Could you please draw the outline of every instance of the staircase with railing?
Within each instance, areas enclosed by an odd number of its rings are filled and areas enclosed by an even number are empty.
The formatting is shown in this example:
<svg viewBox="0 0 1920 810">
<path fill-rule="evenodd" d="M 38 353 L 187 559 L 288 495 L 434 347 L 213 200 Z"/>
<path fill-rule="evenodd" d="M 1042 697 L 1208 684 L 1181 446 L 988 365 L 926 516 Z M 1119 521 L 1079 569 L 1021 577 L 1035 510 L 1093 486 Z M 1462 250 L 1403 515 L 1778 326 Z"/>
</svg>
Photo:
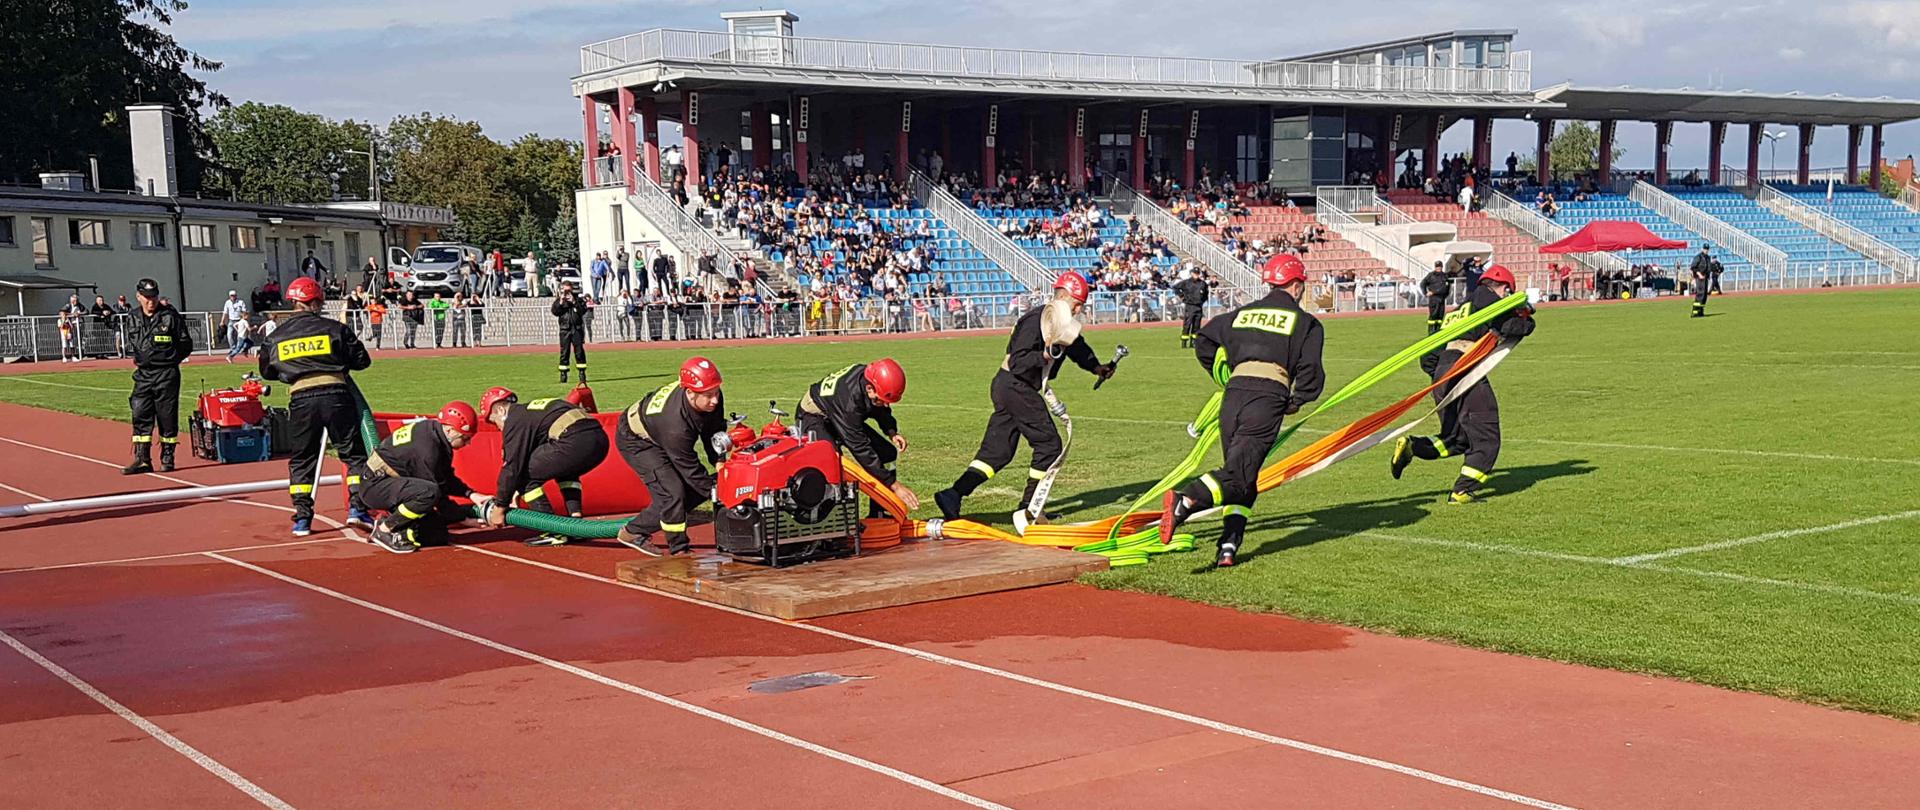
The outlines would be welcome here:
<svg viewBox="0 0 1920 810">
<path fill-rule="evenodd" d="M 1259 275 L 1251 267 L 1240 261 L 1213 239 L 1186 224 L 1148 197 L 1117 178 L 1109 178 L 1106 197 L 1114 213 L 1133 216 L 1166 241 L 1175 251 L 1209 269 L 1228 286 L 1256 289 L 1261 285 Z"/>
<path fill-rule="evenodd" d="M 636 170 L 637 183 L 627 201 L 663 235 L 683 257 L 692 257 L 711 253 L 717 267 L 730 268 L 752 262 L 751 256 L 743 261 L 741 256 L 693 218 L 676 200 L 648 176 L 644 170 Z M 770 296 L 774 292 L 766 280 L 768 274 L 756 263 L 756 289 L 762 296 Z M 682 268 L 683 274 L 691 268 Z"/>
<path fill-rule="evenodd" d="M 1723 167 L 1725 182 L 1736 191 L 1753 199 L 1755 203 L 1823 236 L 1861 256 L 1884 265 L 1908 281 L 1920 281 L 1920 258 L 1910 249 L 1903 249 L 1805 201 L 1798 196 L 1781 191 L 1770 184 L 1750 185 L 1745 172 L 1731 167 Z M 1829 189 L 1829 199 L 1835 194 Z M 1911 244 L 1920 244 L 1919 239 Z"/>
<path fill-rule="evenodd" d="M 913 196 L 924 207 L 1001 269 L 1030 290 L 1041 291 L 1051 288 L 1053 276 L 1039 260 L 991 225 L 973 209 L 917 170 L 912 170 L 910 184 Z"/>
<path fill-rule="evenodd" d="M 1707 241 L 1732 253 L 1744 261 L 1769 273 L 1785 275 L 1789 261 L 1785 252 L 1697 207 L 1687 203 L 1654 185 L 1643 181 L 1635 181 L 1627 195 L 1629 200 Z"/>
</svg>

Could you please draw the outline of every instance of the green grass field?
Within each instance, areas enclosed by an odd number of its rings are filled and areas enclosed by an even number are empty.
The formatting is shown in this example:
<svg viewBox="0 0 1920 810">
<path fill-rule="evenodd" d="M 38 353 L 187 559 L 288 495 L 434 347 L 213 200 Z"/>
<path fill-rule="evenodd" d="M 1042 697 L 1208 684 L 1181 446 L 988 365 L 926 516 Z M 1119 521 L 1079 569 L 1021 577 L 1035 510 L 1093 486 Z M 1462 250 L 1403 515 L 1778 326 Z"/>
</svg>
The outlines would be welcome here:
<svg viewBox="0 0 1920 810">
<path fill-rule="evenodd" d="M 1262 498 L 1244 565 L 1204 574 L 1218 524 L 1197 524 L 1202 548 L 1092 577 L 1093 584 L 1311 618 L 1537 656 L 1678 677 L 1910 718 L 1920 717 L 1920 436 L 1914 425 L 1920 382 L 1920 290 L 1715 299 L 1710 319 L 1688 320 L 1686 300 L 1546 310 L 1538 331 L 1495 374 L 1507 440 L 1485 503 L 1457 508 L 1438 503 L 1459 468 L 1456 460 L 1415 465 L 1401 482 L 1388 477 L 1384 447 Z M 769 397 L 789 406 L 805 384 L 847 363 L 891 353 L 905 365 L 912 381 L 900 414 L 911 444 L 902 478 L 924 496 L 946 485 L 971 458 L 989 409 L 986 386 L 1005 345 L 998 335 L 905 342 L 775 343 L 708 351 L 726 374 L 729 407 L 760 420 Z M 1097 393 L 1077 368 L 1064 371 L 1058 387 L 1074 412 L 1077 436 L 1054 502 L 1072 520 L 1108 515 L 1158 478 L 1191 445 L 1182 428 L 1213 387 L 1170 327 L 1091 333 L 1102 356 L 1123 341 L 1135 350 L 1114 380 Z M 548 353 L 459 359 L 385 360 L 358 378 L 379 409 L 431 412 L 450 397 L 475 399 L 486 385 L 506 384 L 527 394 L 559 392 Z M 125 418 L 126 371 L 0 377 L 0 399 L 110 418 Z M 1329 392 L 1423 334 L 1423 317 L 1412 315 L 1327 322 Z M 595 391 L 603 408 L 621 406 L 671 378 L 685 350 L 594 350 Z M 1422 385 L 1412 369 L 1308 427 L 1330 430 Z M 1019 481 L 993 482 L 968 503 L 968 511 L 1005 526 Z M 229 384 L 241 369 L 213 359 L 186 366 L 187 383 Z"/>
</svg>

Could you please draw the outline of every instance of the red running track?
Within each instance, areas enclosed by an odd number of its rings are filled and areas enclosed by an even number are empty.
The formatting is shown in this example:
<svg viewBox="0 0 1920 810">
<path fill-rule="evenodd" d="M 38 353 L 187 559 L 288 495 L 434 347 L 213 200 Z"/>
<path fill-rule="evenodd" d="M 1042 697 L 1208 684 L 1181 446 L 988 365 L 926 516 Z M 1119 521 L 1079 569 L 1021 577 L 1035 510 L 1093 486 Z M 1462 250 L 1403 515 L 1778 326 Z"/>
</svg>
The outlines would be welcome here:
<svg viewBox="0 0 1920 810">
<path fill-rule="evenodd" d="M 524 547 L 502 532 L 462 535 L 463 546 L 394 557 L 334 531 L 294 542 L 280 495 L 130 513 L 111 510 L 0 523 L 0 790 L 9 807 L 134 806 L 250 807 L 521 806 L 1020 807 L 1899 807 L 1920 793 L 1920 726 L 1666 680 L 1508 656 L 1146 596 L 1061 586 L 789 624 L 622 586 L 607 577 L 628 551 L 617 546 Z M 155 476 L 118 477 L 126 431 L 112 423 L 0 404 L 0 480 L 10 501 L 176 486 Z M 192 466 L 173 477 L 198 484 L 282 477 L 281 465 Z M 782 693 L 751 689 L 765 679 L 819 672 L 847 676 L 846 682 Z"/>
</svg>

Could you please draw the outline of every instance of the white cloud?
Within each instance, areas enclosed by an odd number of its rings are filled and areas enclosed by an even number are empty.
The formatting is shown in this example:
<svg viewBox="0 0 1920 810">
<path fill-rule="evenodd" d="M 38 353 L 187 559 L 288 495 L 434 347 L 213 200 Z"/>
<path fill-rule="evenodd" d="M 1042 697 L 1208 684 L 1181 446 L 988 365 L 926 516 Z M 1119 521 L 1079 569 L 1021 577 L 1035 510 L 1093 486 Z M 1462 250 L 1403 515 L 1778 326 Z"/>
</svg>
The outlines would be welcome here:
<svg viewBox="0 0 1920 810">
<path fill-rule="evenodd" d="M 1801 47 L 1789 46 L 1780 48 L 1776 53 L 1781 59 L 1789 61 L 1796 61 L 1800 60 L 1805 56 L 1805 52 Z"/>
</svg>

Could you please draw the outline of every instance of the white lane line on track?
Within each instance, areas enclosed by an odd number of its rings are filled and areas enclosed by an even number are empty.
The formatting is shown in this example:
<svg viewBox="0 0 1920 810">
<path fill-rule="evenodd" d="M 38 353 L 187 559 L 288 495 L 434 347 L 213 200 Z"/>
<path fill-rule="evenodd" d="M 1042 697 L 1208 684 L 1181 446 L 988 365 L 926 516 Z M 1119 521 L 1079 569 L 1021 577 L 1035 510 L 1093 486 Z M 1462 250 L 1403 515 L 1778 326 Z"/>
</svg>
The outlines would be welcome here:
<svg viewBox="0 0 1920 810">
<path fill-rule="evenodd" d="M 576 666 L 428 620 L 215 552 L 204 555 L 286 583 L 478 645 L 640 697 L 869 771 L 974 807 L 1011 810 L 999 804 L 858 756 L 840 751 L 710 709 L 665 695 Z"/>
<path fill-rule="evenodd" d="M 943 665 L 950 666 L 1190 724 L 1228 734 L 1382 770 L 1497 799 L 1544 810 L 1573 810 L 1563 805 L 1392 762 L 1266 733 L 1154 705 L 1082 689 L 977 663 L 810 624 L 790 622 L 726 606 L 715 604 L 474 546 L 456 545 L 459 550 L 478 553 L 585 579 L 810 632 Z"/>
<path fill-rule="evenodd" d="M 249 796 L 261 805 L 278 810 L 292 810 L 292 806 L 244 777 L 141 716 L 59 665 L 48 659 L 0 629 L 0 641 L 40 667 L 156 740 Z"/>
<path fill-rule="evenodd" d="M 1910 510 L 1812 527 L 1768 532 L 1745 537 L 1636 555 L 1614 558 L 1610 561 L 1627 566 L 1697 553 L 1709 552 L 1776 540 L 1830 532 L 1920 517 L 1920 510 Z"/>
<path fill-rule="evenodd" d="M 19 495 L 45 503 L 51 502 L 52 499 L 0 482 L 0 489 L 4 489 Z"/>
<path fill-rule="evenodd" d="M 338 541 L 341 537 L 324 537 L 254 545 L 231 547 L 202 551 L 194 551 L 104 560 L 79 562 L 0 570 L 0 576 L 75 568 L 114 565 L 204 556 L 208 551 L 226 553 L 298 546 Z"/>
</svg>

